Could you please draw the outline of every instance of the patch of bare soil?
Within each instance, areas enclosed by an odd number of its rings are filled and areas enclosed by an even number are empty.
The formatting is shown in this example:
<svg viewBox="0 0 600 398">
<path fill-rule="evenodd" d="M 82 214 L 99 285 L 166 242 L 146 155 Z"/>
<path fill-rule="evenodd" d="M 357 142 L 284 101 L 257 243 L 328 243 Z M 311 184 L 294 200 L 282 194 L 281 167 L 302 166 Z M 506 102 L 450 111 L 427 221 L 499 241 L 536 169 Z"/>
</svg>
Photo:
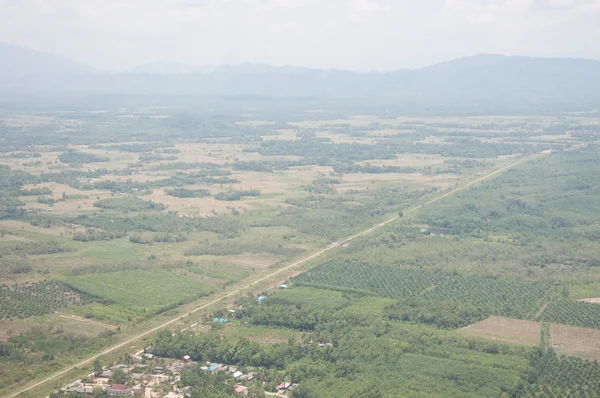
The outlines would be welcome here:
<svg viewBox="0 0 600 398">
<path fill-rule="evenodd" d="M 535 345 L 539 343 L 541 331 L 541 323 L 538 322 L 493 316 L 487 319 L 469 326 L 461 330 L 462 333 L 475 336 L 488 338 L 494 340 L 517 343 L 528 345 Z"/>
<path fill-rule="evenodd" d="M 574 356 L 590 360 L 600 359 L 600 330 L 596 329 L 577 327 L 558 324 L 550 324 L 550 336 L 552 346 L 559 355 L 564 355 Z"/>
<path fill-rule="evenodd" d="M 596 304 L 600 304 L 600 298 L 588 298 L 584 299 L 578 300 L 579 301 L 591 303 Z"/>
</svg>

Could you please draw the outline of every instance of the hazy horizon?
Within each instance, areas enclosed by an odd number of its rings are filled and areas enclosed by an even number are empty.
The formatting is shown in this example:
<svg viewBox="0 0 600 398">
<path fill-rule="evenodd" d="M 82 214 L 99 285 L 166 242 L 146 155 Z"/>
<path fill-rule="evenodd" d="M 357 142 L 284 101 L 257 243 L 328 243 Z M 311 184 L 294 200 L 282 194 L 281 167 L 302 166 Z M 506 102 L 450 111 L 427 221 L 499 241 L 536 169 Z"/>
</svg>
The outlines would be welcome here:
<svg viewBox="0 0 600 398">
<path fill-rule="evenodd" d="M 105 71 L 125 71 L 140 65 L 157 62 L 165 62 L 197 66 L 250 63 L 262 63 L 279 66 L 287 65 L 301 67 L 363 71 L 385 71 L 420 67 L 479 53 L 544 57 L 600 59 L 600 47 L 591 44 L 600 42 L 600 0 L 502 0 L 498 1 L 436 0 L 418 2 L 383 0 L 341 0 L 324 3 L 313 0 L 165 0 L 81 1 L 71 0 L 24 0 L 17 2 L 0 0 L 0 42 L 59 55 Z"/>
</svg>

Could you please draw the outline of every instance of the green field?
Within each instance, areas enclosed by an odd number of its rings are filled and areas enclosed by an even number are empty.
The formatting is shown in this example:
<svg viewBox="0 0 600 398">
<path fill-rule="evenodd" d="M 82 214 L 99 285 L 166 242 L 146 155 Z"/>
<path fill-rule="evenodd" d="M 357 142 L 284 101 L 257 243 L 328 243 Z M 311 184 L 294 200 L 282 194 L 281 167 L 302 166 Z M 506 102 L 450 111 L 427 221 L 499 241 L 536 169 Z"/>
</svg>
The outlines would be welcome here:
<svg viewBox="0 0 600 398">
<path fill-rule="evenodd" d="M 65 278 L 66 283 L 80 291 L 86 292 L 102 299 L 107 302 L 107 306 L 94 305 L 81 307 L 74 312 L 82 315 L 112 322 L 121 322 L 125 320 L 140 319 L 168 310 L 188 301 L 208 294 L 212 287 L 195 280 L 174 274 L 165 270 L 153 269 L 151 270 L 121 271 L 97 274 L 91 274 L 74 277 Z"/>
</svg>

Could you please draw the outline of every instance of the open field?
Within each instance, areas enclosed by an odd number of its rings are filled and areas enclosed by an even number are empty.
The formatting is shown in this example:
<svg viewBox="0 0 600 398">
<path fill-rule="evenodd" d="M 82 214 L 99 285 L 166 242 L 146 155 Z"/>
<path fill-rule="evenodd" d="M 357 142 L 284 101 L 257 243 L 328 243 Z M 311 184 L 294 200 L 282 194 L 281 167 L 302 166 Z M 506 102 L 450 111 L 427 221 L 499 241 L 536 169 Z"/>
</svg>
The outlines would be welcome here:
<svg viewBox="0 0 600 398">
<path fill-rule="evenodd" d="M 116 321 L 121 321 L 141 316 L 149 316 L 181 304 L 185 302 L 209 293 L 210 289 L 214 286 L 181 276 L 177 276 L 167 271 L 155 269 L 156 270 L 132 271 L 120 271 L 108 273 L 84 275 L 66 278 L 66 282 L 78 290 L 87 292 L 106 301 L 109 305 L 103 308 L 96 305 L 85 306 L 74 310 L 76 313 L 101 320 Z"/>
<path fill-rule="evenodd" d="M 600 330 L 587 328 L 576 327 L 552 323 L 550 326 L 550 342 L 553 349 L 560 355 L 564 355 L 578 357 L 589 360 L 600 360 Z"/>
<path fill-rule="evenodd" d="M 541 323 L 537 322 L 493 316 L 487 319 L 469 326 L 461 330 L 461 333 L 469 336 L 480 337 L 511 343 L 515 343 L 534 346 L 540 343 Z"/>
</svg>

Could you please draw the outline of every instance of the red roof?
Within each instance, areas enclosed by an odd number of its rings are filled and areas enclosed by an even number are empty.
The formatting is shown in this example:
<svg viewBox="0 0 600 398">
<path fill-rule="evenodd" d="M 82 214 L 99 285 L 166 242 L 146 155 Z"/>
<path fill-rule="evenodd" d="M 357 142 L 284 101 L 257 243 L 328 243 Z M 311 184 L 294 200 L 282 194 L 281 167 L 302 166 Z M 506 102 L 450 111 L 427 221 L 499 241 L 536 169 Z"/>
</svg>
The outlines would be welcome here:
<svg viewBox="0 0 600 398">
<path fill-rule="evenodd" d="M 247 390 L 247 387 L 240 385 L 239 385 L 235 387 L 235 392 L 237 393 L 241 393 Z"/>
<path fill-rule="evenodd" d="M 126 385 L 124 384 L 114 384 L 111 386 L 111 390 L 116 391 L 127 391 L 128 389 Z"/>
</svg>

